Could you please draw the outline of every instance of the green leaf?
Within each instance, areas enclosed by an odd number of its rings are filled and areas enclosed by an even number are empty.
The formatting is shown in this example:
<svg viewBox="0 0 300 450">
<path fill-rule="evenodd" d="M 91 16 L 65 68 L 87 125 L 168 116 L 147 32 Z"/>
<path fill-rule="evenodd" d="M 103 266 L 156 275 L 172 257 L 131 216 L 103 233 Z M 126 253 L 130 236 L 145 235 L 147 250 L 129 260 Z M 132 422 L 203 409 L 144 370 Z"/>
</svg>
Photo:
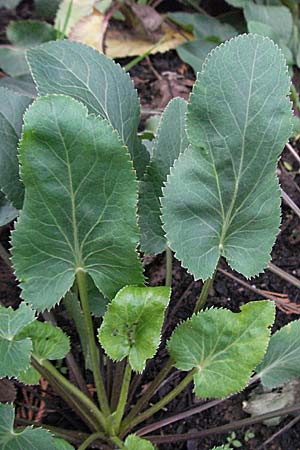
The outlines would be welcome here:
<svg viewBox="0 0 300 450">
<path fill-rule="evenodd" d="M 251 33 L 257 34 L 268 37 L 278 44 L 282 51 L 285 57 L 286 61 L 288 65 L 292 65 L 294 62 L 294 58 L 292 53 L 290 49 L 284 43 L 282 39 L 276 34 L 276 30 L 272 27 L 260 22 L 250 21 L 247 23 L 248 31 Z"/>
<path fill-rule="evenodd" d="M 263 24 L 271 27 L 275 32 L 277 36 L 281 39 L 287 44 L 292 34 L 293 22 L 292 16 L 290 11 L 287 7 L 283 6 L 276 6 L 255 4 L 254 2 L 248 2 L 244 9 L 244 15 L 247 23 L 251 21 L 259 22 Z"/>
<path fill-rule="evenodd" d="M 202 39 L 198 39 L 196 40 L 190 41 L 180 45 L 176 49 L 178 54 L 182 61 L 190 65 L 196 74 L 202 70 L 202 66 L 209 52 L 215 48 L 217 44 L 213 42 Z"/>
<path fill-rule="evenodd" d="M 185 29 L 192 30 L 195 36 L 199 39 L 204 39 L 222 42 L 235 36 L 238 34 L 236 29 L 229 24 L 220 22 L 219 20 L 214 17 L 209 16 L 200 14 L 192 14 L 179 12 L 168 15 L 172 20 L 177 23 L 184 26 Z"/>
<path fill-rule="evenodd" d="M 99 340 L 105 351 L 110 358 L 114 360 L 119 361 L 128 356 L 130 365 L 135 372 L 142 372 L 145 367 L 146 360 L 153 357 L 157 349 L 160 342 L 160 334 L 164 316 L 164 312 L 168 304 L 170 296 L 170 288 L 166 287 L 143 287 L 127 286 L 120 291 L 109 305 L 101 326 L 99 330 Z"/>
<path fill-rule="evenodd" d="M 232 450 L 231 447 L 228 447 L 224 445 L 216 447 L 215 447 L 210 450 Z"/>
<path fill-rule="evenodd" d="M 21 134 L 22 120 L 25 109 L 27 108 L 31 101 L 29 98 L 17 94 L 3 87 L 0 87 L 0 174 L 0 189 L 12 203 L 15 208 L 20 209 L 22 208 L 24 192 L 24 188 L 19 178 L 19 166 L 17 156 L 17 148 L 19 139 Z"/>
<path fill-rule="evenodd" d="M 226 258 L 231 267 L 247 277 L 255 276 L 266 267 L 280 225 L 280 191 L 275 172 L 277 160 L 291 132 L 291 106 L 289 98 L 290 81 L 284 59 L 279 49 L 267 38 L 254 35 L 242 35 L 227 42 L 211 52 L 196 82 L 188 105 L 187 120 L 187 132 L 191 147 L 178 158 L 163 190 L 163 223 L 170 246 L 185 267 L 197 278 L 207 279 L 211 277 L 221 256 Z"/>
<path fill-rule="evenodd" d="M 33 346 L 33 352 L 36 358 L 37 358 L 41 361 L 48 359 L 49 360 L 63 359 L 70 350 L 70 346 L 69 337 L 59 328 L 47 322 L 35 321 L 24 328 L 18 336 L 19 338 L 23 339 L 27 337 L 31 339 Z"/>
<path fill-rule="evenodd" d="M 106 311 L 106 307 L 108 303 L 108 299 L 104 297 L 102 293 L 98 289 L 90 276 L 88 276 L 87 279 L 87 286 L 89 303 L 89 307 L 91 314 L 97 317 L 102 317 Z"/>
<path fill-rule="evenodd" d="M 140 107 L 137 93 L 129 76 L 119 65 L 94 49 L 77 42 L 73 42 L 65 40 L 49 43 L 28 51 L 28 61 L 40 95 L 55 93 L 69 95 L 82 102 L 87 106 L 89 113 L 93 113 L 107 119 L 119 133 L 121 138 L 127 145 L 137 171 L 140 171 L 139 164 L 141 160 L 143 165 L 148 156 L 145 147 L 141 147 L 136 135 L 139 123 Z"/>
<path fill-rule="evenodd" d="M 139 216 L 139 223 L 141 230 L 141 247 L 142 251 L 148 254 L 155 254 L 163 252 L 167 245 L 162 227 L 160 198 L 162 195 L 162 190 L 163 184 L 166 180 L 175 159 L 177 159 L 180 153 L 184 151 L 188 145 L 185 129 L 185 115 L 187 106 L 185 100 L 178 98 L 174 98 L 169 104 L 163 113 L 153 148 L 153 155 L 150 163 L 146 170 L 145 178 L 140 183 Z"/>
<path fill-rule="evenodd" d="M 75 450 L 74 447 L 64 440 L 59 438 L 56 438 L 54 439 L 55 445 L 56 450 Z"/>
<path fill-rule="evenodd" d="M 48 1 L 50 0 L 34 0 L 35 7 L 35 11 L 37 15 L 37 16 L 41 17 L 45 19 L 50 19 L 54 17 L 60 3 L 60 0 L 51 0 L 51 2 Z"/>
<path fill-rule="evenodd" d="M 41 375 L 37 370 L 32 367 L 29 367 L 28 369 L 20 371 L 17 376 L 18 381 L 19 381 L 26 385 L 38 385 L 40 381 Z"/>
<path fill-rule="evenodd" d="M 5 87 L 10 90 L 20 95 L 22 95 L 31 98 L 35 98 L 37 95 L 36 89 L 31 76 L 30 74 L 28 74 L 18 77 L 14 77 L 6 76 L 2 78 L 0 78 L 0 87 Z"/>
<path fill-rule="evenodd" d="M 17 277 L 21 281 L 22 295 L 26 301 L 39 310 L 50 308 L 60 301 L 73 284 L 76 272 L 80 270 L 88 273 L 104 296 L 111 298 L 127 283 L 139 284 L 143 283 L 142 266 L 135 250 L 139 237 L 136 219 L 137 185 L 128 152 L 116 133 L 106 121 L 93 115 L 88 116 L 86 107 L 70 97 L 53 95 L 37 99 L 26 113 L 24 119 L 23 137 L 20 146 L 21 172 L 26 191 L 24 206 L 12 237 L 13 252 L 13 262 Z"/>
<path fill-rule="evenodd" d="M 0 0 L 0 7 L 3 8 L 12 9 L 16 7 L 22 1 L 20 0 Z"/>
<path fill-rule="evenodd" d="M 272 335 L 267 352 L 262 362 L 256 369 L 257 373 L 261 380 L 262 384 L 268 388 L 274 388 L 282 385 L 294 379 L 300 379 L 300 321 L 298 320 L 288 324 Z"/>
<path fill-rule="evenodd" d="M 13 429 L 14 419 L 14 407 L 10 404 L 0 404 L 0 444 L 1 450 L 57 450 L 54 439 L 48 430 L 38 428 L 26 427 L 23 431 L 15 430 Z"/>
<path fill-rule="evenodd" d="M 18 212 L 6 198 L 4 194 L 0 191 L 0 227 L 1 227 L 9 223 L 17 217 L 18 213 Z"/>
<path fill-rule="evenodd" d="M 125 448 L 128 450 L 155 450 L 156 447 L 149 441 L 145 439 L 143 439 L 133 434 L 131 434 L 126 438 L 125 443 Z"/>
<path fill-rule="evenodd" d="M 19 372 L 19 371 L 28 369 L 30 365 L 30 359 L 32 348 L 31 340 L 27 338 L 19 338 L 18 335 L 26 326 L 35 320 L 35 313 L 30 307 L 22 303 L 17 310 L 13 310 L 11 307 L 7 308 L 0 306 L 0 353 L 1 357 L 0 364 L 0 378 L 7 377 L 17 377 Z"/>
<path fill-rule="evenodd" d="M 252 2 L 252 0 L 225 0 L 227 3 L 235 7 L 239 8 L 243 8 L 247 3 Z"/>
<path fill-rule="evenodd" d="M 0 51 L 0 66 L 3 71 L 14 77 L 20 76 L 29 73 L 29 68 L 25 56 L 27 49 L 40 45 L 41 43 L 56 39 L 56 32 L 52 26 L 49 23 L 30 20 L 24 21 L 11 21 L 7 28 L 7 37 L 12 45 L 1 46 Z"/>
<path fill-rule="evenodd" d="M 171 356 L 175 363 L 175 367 L 182 370 L 196 369 L 194 376 L 195 390 L 196 395 L 203 398 L 208 397 L 222 398 L 239 391 L 247 385 L 252 372 L 264 356 L 269 340 L 270 327 L 273 323 L 275 314 L 275 305 L 269 301 L 256 301 L 242 305 L 240 313 L 234 313 L 226 309 L 218 309 L 212 308 L 199 313 L 181 324 L 176 328 L 169 342 L 168 347 Z"/>
</svg>

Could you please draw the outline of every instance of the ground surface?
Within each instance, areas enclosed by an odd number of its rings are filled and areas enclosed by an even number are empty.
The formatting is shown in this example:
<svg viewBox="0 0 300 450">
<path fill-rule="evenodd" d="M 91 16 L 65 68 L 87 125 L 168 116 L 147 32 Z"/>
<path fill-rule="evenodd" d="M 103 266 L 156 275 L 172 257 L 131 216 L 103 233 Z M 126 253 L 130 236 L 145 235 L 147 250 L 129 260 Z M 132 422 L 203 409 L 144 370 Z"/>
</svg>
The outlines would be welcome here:
<svg viewBox="0 0 300 450">
<path fill-rule="evenodd" d="M 194 79 L 192 71 L 178 59 L 175 50 L 163 55 L 157 55 L 143 61 L 132 69 L 131 74 L 139 93 L 144 110 L 161 110 L 174 95 L 188 98 Z M 85 429 L 81 423 L 61 400 L 55 396 L 50 387 L 44 385 L 39 389 L 27 388 L 16 383 L 17 393 L 18 416 L 24 418 L 36 418 L 37 411 L 42 414 L 45 423 L 72 429 Z M 161 433 L 183 433 L 218 426 L 231 421 L 249 417 L 242 409 L 242 402 L 248 398 L 251 389 L 247 389 L 244 393 L 237 395 L 208 411 L 164 428 Z M 197 282 L 181 268 L 178 262 L 174 261 L 173 270 L 173 288 L 172 299 L 165 325 L 163 343 L 167 339 L 177 323 L 190 315 L 201 288 L 201 282 Z M 300 278 L 299 252 L 300 232 L 300 221 L 285 204 L 283 206 L 283 216 L 281 230 L 272 253 L 272 262 L 289 273 Z M 218 271 L 213 289 L 210 293 L 208 305 L 224 306 L 235 311 L 245 302 L 259 298 L 257 294 L 242 286 L 222 273 Z M 282 186 L 296 203 L 300 205 L 299 167 L 291 155 L 285 150 L 278 167 L 278 173 Z M 274 293 L 287 294 L 289 301 L 299 305 L 300 315 L 300 291 L 292 285 L 267 270 L 261 276 L 250 281 L 249 285 Z M 286 418 L 278 427 L 269 428 L 263 425 L 256 425 L 236 431 L 237 437 L 242 443 L 242 448 L 255 450 L 269 437 L 289 422 L 290 418 Z M 0 300 L 7 305 L 16 305 L 19 300 L 19 292 L 11 270 L 0 260 Z M 294 427 L 265 447 L 270 450 L 300 450 L 300 421 Z M 0 10 L 0 41 L 5 42 L 5 27 L 11 19 L 28 18 L 32 16 L 32 1 L 23 1 L 17 11 Z M 212 435 L 204 439 L 170 446 L 164 445 L 159 448 L 170 449 L 204 450 L 225 442 L 229 432 L 221 435 Z M 168 405 L 167 409 L 155 416 L 155 420 L 187 409 L 200 403 L 194 398 L 191 387 Z M 146 273 L 152 286 L 164 284 L 165 272 L 164 256 L 160 255 L 155 258 L 145 258 Z M 163 364 L 166 357 L 165 351 L 160 350 L 155 361 L 150 362 L 147 370 L 141 380 L 141 385 L 144 390 Z M 58 309 L 57 314 L 59 322 L 75 338 L 74 352 L 77 360 L 81 363 L 76 334 L 62 311 Z M 171 388 L 177 384 L 181 375 L 174 371 L 153 400 L 157 400 Z M 275 329 L 300 316 L 288 314 L 278 309 Z M 211 6 L 212 2 L 206 2 L 210 13 L 215 14 L 222 11 L 224 4 L 221 0 Z M 1 231 L 1 241 L 7 248 L 12 225 Z M 245 434 L 250 429 L 255 435 L 248 443 L 244 442 Z M 232 274 L 224 262 L 221 267 Z M 4 394 L 0 384 L 0 397 Z M 144 113 L 143 120 L 149 116 Z M 177 8 L 181 5 L 173 2 Z M 14 391 L 11 385 L 12 396 Z"/>
</svg>

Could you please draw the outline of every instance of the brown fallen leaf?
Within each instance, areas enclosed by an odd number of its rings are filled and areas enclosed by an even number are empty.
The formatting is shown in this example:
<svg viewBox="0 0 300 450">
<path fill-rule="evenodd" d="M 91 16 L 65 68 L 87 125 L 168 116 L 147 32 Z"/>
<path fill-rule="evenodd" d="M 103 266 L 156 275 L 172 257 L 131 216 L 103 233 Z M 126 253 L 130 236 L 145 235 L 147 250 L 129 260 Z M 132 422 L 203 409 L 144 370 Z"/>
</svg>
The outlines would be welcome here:
<svg viewBox="0 0 300 450">
<path fill-rule="evenodd" d="M 192 35 L 187 35 L 187 39 L 164 21 L 161 28 L 162 32 L 162 36 L 156 45 L 144 36 L 139 35 L 135 30 L 109 26 L 105 38 L 105 52 L 107 56 L 114 58 L 122 58 L 124 57 L 142 55 L 150 51 L 151 54 L 159 53 L 163 53 L 169 50 L 174 49 L 179 45 L 183 43 L 188 39 L 192 39 Z M 104 16 L 96 10 L 90 15 L 82 19 L 74 26 L 69 35 L 70 40 L 82 42 L 102 52 L 103 46 L 103 24 Z"/>
<path fill-rule="evenodd" d="M 139 20 L 140 23 L 146 35 L 150 40 L 155 42 L 161 38 L 162 32 L 161 27 L 163 23 L 163 19 L 161 15 L 153 8 L 148 5 L 136 4 L 134 3 L 130 5 L 131 9 Z"/>
<path fill-rule="evenodd" d="M 66 35 L 68 35 L 72 28 L 83 18 L 92 14 L 94 6 L 97 0 L 73 0 L 70 11 L 69 9 L 70 7 L 70 0 L 62 0 L 59 7 L 55 20 L 55 28 L 61 31 L 65 28 Z M 71 12 L 68 18 L 69 11 Z"/>
</svg>

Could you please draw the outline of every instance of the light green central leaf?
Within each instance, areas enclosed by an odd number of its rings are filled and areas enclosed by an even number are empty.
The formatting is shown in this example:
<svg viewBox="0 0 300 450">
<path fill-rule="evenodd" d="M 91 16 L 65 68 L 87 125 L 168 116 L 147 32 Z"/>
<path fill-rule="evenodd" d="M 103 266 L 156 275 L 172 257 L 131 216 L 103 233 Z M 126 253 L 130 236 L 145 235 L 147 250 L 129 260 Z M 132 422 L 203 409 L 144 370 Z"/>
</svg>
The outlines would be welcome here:
<svg viewBox="0 0 300 450">
<path fill-rule="evenodd" d="M 88 116 L 85 106 L 70 97 L 51 95 L 39 98 L 27 112 L 24 121 L 23 138 L 20 145 L 21 174 L 25 187 L 25 197 L 24 206 L 12 238 L 13 250 L 13 262 L 17 276 L 21 283 L 24 299 L 39 310 L 50 308 L 62 298 L 74 282 L 76 271 L 85 271 L 91 276 L 99 290 L 108 298 L 112 298 L 120 288 L 129 282 L 136 284 L 143 283 L 142 268 L 135 249 L 139 238 L 136 219 L 137 185 L 129 155 L 117 134 L 106 121 L 94 116 Z"/>
<path fill-rule="evenodd" d="M 254 35 L 242 35 L 227 42 L 211 52 L 196 82 L 188 105 L 187 120 L 187 132 L 191 147 L 180 156 L 169 176 L 162 201 L 164 226 L 170 245 L 185 267 L 198 278 L 206 279 L 212 276 L 220 256 L 224 256 L 233 268 L 248 277 L 256 275 L 266 267 L 280 225 L 280 191 L 275 173 L 277 160 L 291 132 L 291 106 L 289 98 L 290 81 L 282 54 L 270 39 Z"/>
<path fill-rule="evenodd" d="M 242 306 L 240 313 L 233 313 L 226 309 L 216 309 L 212 308 L 199 313 L 181 324 L 176 328 L 169 342 L 169 351 L 177 369 L 188 370 L 194 369 L 195 393 L 201 397 L 214 397 L 221 398 L 239 391 L 245 387 L 253 371 L 264 355 L 269 341 L 270 327 L 273 323 L 275 314 L 274 303 L 267 301 L 248 302 Z"/>
<path fill-rule="evenodd" d="M 140 438 L 140 437 L 133 434 L 131 434 L 126 438 L 125 445 L 125 449 L 128 450 L 155 450 L 156 447 L 149 441 L 145 439 Z"/>
<path fill-rule="evenodd" d="M 170 287 L 145 287 L 127 286 L 120 291 L 109 305 L 101 326 L 99 330 L 99 340 L 109 357 L 115 360 L 119 361 L 128 356 L 129 362 L 133 370 L 140 372 L 144 370 L 147 359 L 153 357 L 160 343 L 160 335 L 164 317 L 164 312 L 168 304 L 170 296 Z"/>
</svg>

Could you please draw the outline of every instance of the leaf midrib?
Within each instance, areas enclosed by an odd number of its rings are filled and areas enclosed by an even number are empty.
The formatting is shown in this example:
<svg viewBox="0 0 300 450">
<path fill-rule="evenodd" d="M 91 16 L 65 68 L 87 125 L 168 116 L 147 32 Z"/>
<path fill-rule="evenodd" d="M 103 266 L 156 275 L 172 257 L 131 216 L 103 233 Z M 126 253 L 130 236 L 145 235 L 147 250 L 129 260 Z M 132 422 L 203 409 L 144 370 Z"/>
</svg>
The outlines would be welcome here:
<svg viewBox="0 0 300 450">
<path fill-rule="evenodd" d="M 235 185 L 233 194 L 230 205 L 223 224 L 222 229 L 219 246 L 219 250 L 223 253 L 224 249 L 224 243 L 226 238 L 227 232 L 233 218 L 231 217 L 237 198 L 239 187 L 240 180 L 242 172 L 245 152 L 245 141 L 246 133 L 248 125 L 250 104 L 250 100 L 252 96 L 252 90 L 254 78 L 254 71 L 256 62 L 257 54 L 257 46 L 255 49 L 252 67 L 251 73 L 249 90 L 248 95 L 246 109 L 246 114 L 242 138 L 241 157 L 237 176 L 235 180 Z M 223 203 L 222 208 L 223 210 Z"/>
</svg>

